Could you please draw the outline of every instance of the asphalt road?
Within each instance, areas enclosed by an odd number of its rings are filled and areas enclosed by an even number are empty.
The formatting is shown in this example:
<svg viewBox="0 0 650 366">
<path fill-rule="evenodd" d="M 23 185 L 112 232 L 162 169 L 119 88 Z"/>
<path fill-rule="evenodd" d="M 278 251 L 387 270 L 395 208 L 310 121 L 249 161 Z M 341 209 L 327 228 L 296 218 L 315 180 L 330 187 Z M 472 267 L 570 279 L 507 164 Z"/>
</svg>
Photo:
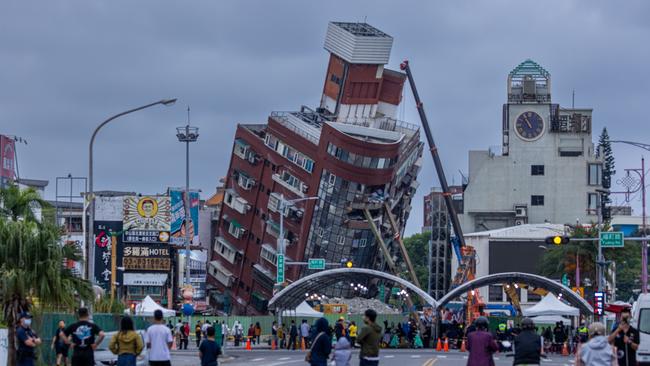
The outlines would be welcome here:
<svg viewBox="0 0 650 366">
<path fill-rule="evenodd" d="M 220 358 L 219 365 L 238 366 L 303 366 L 307 364 L 304 360 L 305 352 L 299 351 L 273 350 L 263 349 L 248 351 L 241 349 L 226 349 L 226 354 Z M 443 353 L 437 353 L 430 350 L 380 350 L 380 366 L 440 366 L 465 365 L 467 361 L 467 354 L 455 352 Z M 173 351 L 173 366 L 197 365 L 198 358 L 196 349 L 186 351 Z M 573 358 L 553 355 L 542 361 L 542 366 L 573 366 Z M 507 358 L 503 354 L 495 355 L 496 366 L 512 365 L 512 358 Z M 354 366 L 358 365 L 358 350 L 355 350 L 351 365 Z"/>
</svg>

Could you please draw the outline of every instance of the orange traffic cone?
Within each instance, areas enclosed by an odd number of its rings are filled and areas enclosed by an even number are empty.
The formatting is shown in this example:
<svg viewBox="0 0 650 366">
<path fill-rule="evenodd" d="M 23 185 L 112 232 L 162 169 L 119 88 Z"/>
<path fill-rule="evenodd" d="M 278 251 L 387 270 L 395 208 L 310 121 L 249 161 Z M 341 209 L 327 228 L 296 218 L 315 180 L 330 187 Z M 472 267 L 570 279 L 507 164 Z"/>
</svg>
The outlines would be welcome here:
<svg viewBox="0 0 650 366">
<path fill-rule="evenodd" d="M 249 336 L 246 343 L 246 345 L 245 349 L 248 350 L 252 350 L 251 344 L 251 340 Z"/>
<path fill-rule="evenodd" d="M 436 351 L 439 352 L 443 349 L 442 348 L 441 340 L 439 337 L 436 347 Z"/>
<path fill-rule="evenodd" d="M 566 342 L 563 345 L 562 352 L 562 356 L 567 356 L 569 355 L 568 346 Z"/>
<path fill-rule="evenodd" d="M 448 338 L 445 339 L 444 348 L 444 352 L 449 352 L 449 349 Z"/>
<path fill-rule="evenodd" d="M 274 350 L 276 349 L 276 344 L 275 339 L 272 339 L 271 342 L 271 349 Z"/>
<path fill-rule="evenodd" d="M 306 350 L 305 341 L 305 340 L 302 336 L 301 339 L 301 350 L 304 351 Z"/>
<path fill-rule="evenodd" d="M 466 342 L 464 338 L 463 339 L 461 345 L 460 352 L 466 352 Z"/>
</svg>

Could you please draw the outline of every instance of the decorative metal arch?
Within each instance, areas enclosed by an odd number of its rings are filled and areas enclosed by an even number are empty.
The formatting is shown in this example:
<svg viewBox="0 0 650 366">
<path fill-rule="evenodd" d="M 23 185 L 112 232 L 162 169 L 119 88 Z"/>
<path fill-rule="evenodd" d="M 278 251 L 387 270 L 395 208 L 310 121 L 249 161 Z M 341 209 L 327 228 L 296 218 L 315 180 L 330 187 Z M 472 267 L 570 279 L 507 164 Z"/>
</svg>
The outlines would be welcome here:
<svg viewBox="0 0 650 366">
<path fill-rule="evenodd" d="M 593 308 L 588 302 L 568 287 L 544 277 L 534 274 L 518 272 L 507 272 L 484 276 L 465 283 L 453 289 L 440 299 L 438 301 L 438 308 L 442 307 L 462 294 L 473 289 L 493 284 L 508 282 L 509 283 L 523 283 L 543 288 L 552 292 L 561 293 L 564 299 L 568 301 L 571 305 L 578 307 L 584 313 L 589 314 L 593 314 Z"/>
<path fill-rule="evenodd" d="M 315 290 L 322 289 L 342 281 L 347 282 L 355 282 L 361 280 L 375 279 L 377 278 L 387 280 L 400 285 L 410 290 L 417 295 L 425 302 L 436 308 L 438 302 L 424 291 L 408 281 L 393 275 L 383 272 L 375 270 L 362 268 L 336 268 L 315 273 L 300 279 L 294 282 L 273 296 L 269 302 L 268 308 L 272 310 L 281 310 L 294 309 L 305 300 L 305 293 L 314 292 Z"/>
</svg>

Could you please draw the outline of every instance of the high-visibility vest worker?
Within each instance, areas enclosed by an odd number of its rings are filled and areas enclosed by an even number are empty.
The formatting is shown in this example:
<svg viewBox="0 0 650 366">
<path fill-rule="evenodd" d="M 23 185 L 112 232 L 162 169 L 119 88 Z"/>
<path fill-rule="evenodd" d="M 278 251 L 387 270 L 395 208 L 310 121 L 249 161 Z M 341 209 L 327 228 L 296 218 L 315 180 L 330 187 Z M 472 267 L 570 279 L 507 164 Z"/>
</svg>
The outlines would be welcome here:
<svg viewBox="0 0 650 366">
<path fill-rule="evenodd" d="M 500 323 L 498 326 L 499 331 L 504 332 L 506 331 L 507 327 L 505 323 Z"/>
</svg>

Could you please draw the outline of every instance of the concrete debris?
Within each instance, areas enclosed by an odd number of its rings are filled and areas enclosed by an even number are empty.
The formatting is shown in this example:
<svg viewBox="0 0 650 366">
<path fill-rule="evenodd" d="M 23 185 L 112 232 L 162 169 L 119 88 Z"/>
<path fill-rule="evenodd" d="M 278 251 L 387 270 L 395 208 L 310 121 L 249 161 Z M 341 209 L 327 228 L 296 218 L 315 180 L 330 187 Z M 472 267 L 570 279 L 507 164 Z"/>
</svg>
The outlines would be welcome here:
<svg viewBox="0 0 650 366">
<path fill-rule="evenodd" d="M 323 299 L 322 304 L 346 304 L 348 307 L 348 313 L 353 314 L 363 314 L 364 311 L 371 308 L 380 314 L 399 314 L 400 311 L 384 303 L 377 299 L 373 298 L 370 299 L 357 297 L 353 298 L 345 298 L 333 297 L 331 298 Z"/>
</svg>

